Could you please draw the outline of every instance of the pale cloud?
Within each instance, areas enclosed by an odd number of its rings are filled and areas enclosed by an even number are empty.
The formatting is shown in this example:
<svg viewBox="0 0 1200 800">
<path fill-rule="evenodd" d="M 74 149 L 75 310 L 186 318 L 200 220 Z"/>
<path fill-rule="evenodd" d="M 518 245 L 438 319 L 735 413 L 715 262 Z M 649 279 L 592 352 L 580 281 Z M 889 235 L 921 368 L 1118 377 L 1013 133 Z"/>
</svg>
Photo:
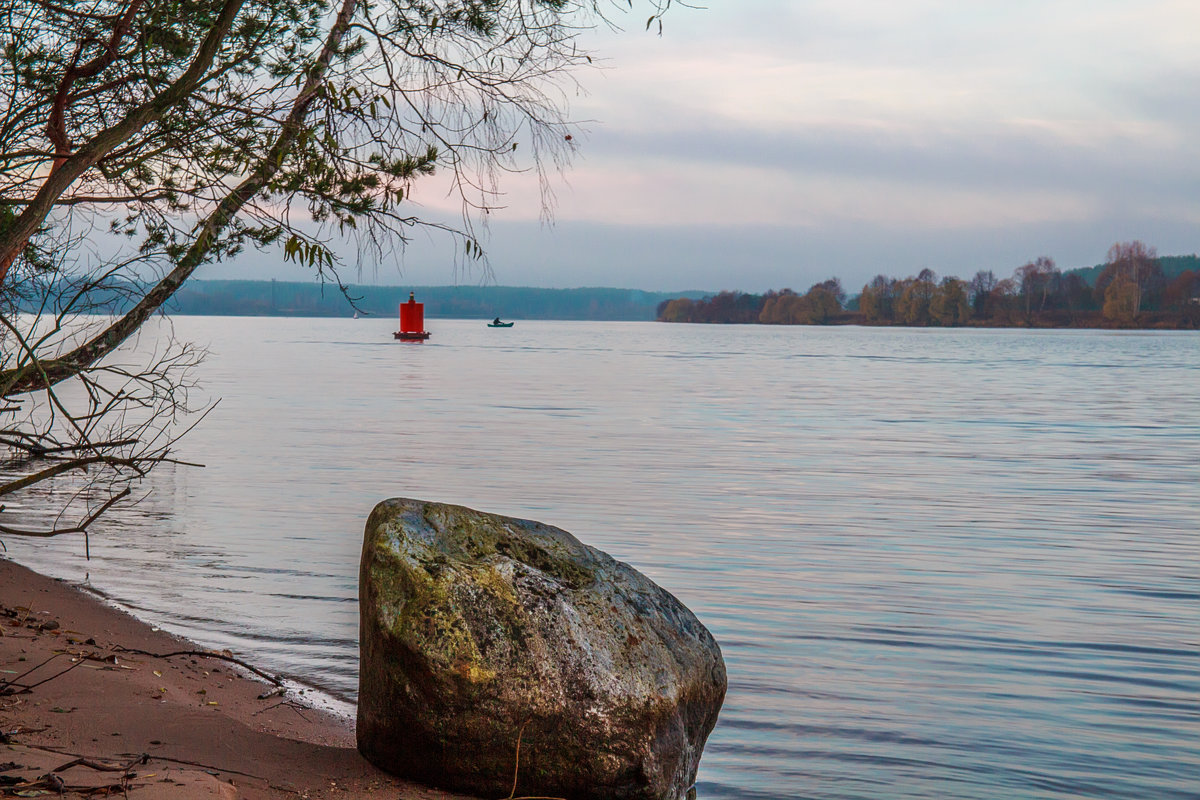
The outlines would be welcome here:
<svg viewBox="0 0 1200 800">
<path fill-rule="evenodd" d="M 730 24 L 724 34 L 695 21 L 706 16 L 734 23 L 742 17 L 725 7 L 675 17 L 665 40 L 622 38 L 605 74 L 583 76 L 583 84 L 595 93 L 579 103 L 585 114 L 622 128 L 668 129 L 681 114 L 685 125 L 714 114 L 754 126 L 803 125 L 828 119 L 865 124 L 878 119 L 929 122 L 1024 118 L 1105 120 L 1121 113 L 1115 90 L 1124 83 L 1152 82 L 1165 73 L 1200 75 L 1200 5 L 1175 3 L 985 2 L 857 2 L 791 4 L 793 12 L 777 22 L 770 13 L 759 14 L 761 29 Z"/>
<path fill-rule="evenodd" d="M 669 16 L 664 38 L 628 35 L 600 42 L 612 57 L 603 73 L 581 78 L 592 94 L 577 101 L 582 116 L 597 119 L 561 200 L 561 218 L 642 227 L 683 224 L 793 226 L 809 230 L 854 223 L 860 236 L 890 237 L 897 230 L 918 228 L 929 233 L 1064 223 L 1079 225 L 1158 214 L 1171 223 L 1195 218 L 1199 180 L 1200 4 L 1166 1 L 1135 4 L 1115 0 L 963 3 L 938 0 L 814 0 L 802 3 L 714 4 L 710 10 Z"/>
<path fill-rule="evenodd" d="M 589 121 L 574 165 L 556 185 L 558 226 L 540 224 L 542 194 L 533 174 L 508 175 L 502 183 L 504 209 L 493 214 L 495 267 L 500 282 L 557 285 L 623 284 L 655 289 L 800 287 L 838 273 L 851 285 L 878 272 L 916 272 L 923 266 L 961 274 L 988 267 L 1004 273 L 1034 256 L 1050 255 L 1066 266 L 1098 263 L 1113 241 L 1140 237 L 1167 253 L 1200 250 L 1200 2 L 1190 0 L 831 0 L 712 0 L 709 10 L 678 9 L 667 16 L 663 37 L 642 31 L 636 14 L 623 34 L 600 33 L 591 39 L 602 68 L 576 75 L 585 91 L 572 99 L 574 117 Z M 415 187 L 420 213 L 452 220 L 462 206 L 436 179 Z M 448 259 L 416 248 L 405 265 L 415 275 Z"/>
<path fill-rule="evenodd" d="M 1160 207 L 1173 218 L 1197 205 L 1194 187 L 1200 184 L 1200 159 L 1193 157 L 1171 164 L 1159 163 L 1179 150 L 1146 147 L 1146 142 L 1170 142 L 1173 136 L 1148 123 L 1124 122 L 1105 127 L 1017 120 L 977 131 L 851 128 L 813 126 L 800 136 L 777 131 L 750 132 L 734 127 L 697 131 L 686 143 L 654 133 L 620 136 L 588 148 L 559 191 L 558 218 L 600 223 L 645 226 L 690 224 L 823 226 L 851 219 L 887 228 L 915 225 L 927 228 L 993 227 L 1000 222 L 1077 220 L 1123 204 Z M 538 210 L 536 182 L 527 178 L 506 182 L 508 209 L 498 216 L 504 220 L 534 219 Z"/>
<path fill-rule="evenodd" d="M 992 227 L 1016 223 L 1083 220 L 1098 209 L 1098 201 L 1087 194 L 1062 191 L 953 187 L 896 182 L 864 176 L 785 173 L 767 168 L 720 165 L 701 171 L 681 166 L 673 170 L 647 168 L 644 172 L 578 171 L 574 179 L 595 193 L 610 198 L 602 214 L 562 212 L 561 218 L 642 227 L 662 225 L 787 226 L 811 229 L 848 223 L 929 230 Z"/>
</svg>

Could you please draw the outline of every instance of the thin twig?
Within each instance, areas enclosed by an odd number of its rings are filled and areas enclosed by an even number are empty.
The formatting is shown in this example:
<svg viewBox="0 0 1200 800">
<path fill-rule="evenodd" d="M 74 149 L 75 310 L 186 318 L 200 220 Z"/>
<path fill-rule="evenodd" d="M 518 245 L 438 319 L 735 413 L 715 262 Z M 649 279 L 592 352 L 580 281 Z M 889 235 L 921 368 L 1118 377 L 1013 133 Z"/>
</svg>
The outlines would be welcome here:
<svg viewBox="0 0 1200 800">
<path fill-rule="evenodd" d="M 244 661 L 233 656 L 218 652 L 195 650 L 185 650 L 162 654 L 149 651 L 124 647 L 116 644 L 112 649 L 117 651 L 164 659 L 180 656 L 191 656 L 220 659 L 240 666 L 277 686 L 283 685 L 283 680 L 279 677 L 265 672 Z"/>
<path fill-rule="evenodd" d="M 509 796 L 504 800 L 566 800 L 566 798 L 545 796 L 526 796 L 516 797 L 515 794 L 519 772 L 519 761 L 521 744 L 524 730 L 528 724 L 529 720 L 527 720 L 522 725 L 518 735 L 515 758 L 513 785 Z"/>
<path fill-rule="evenodd" d="M 15 685 L 21 686 L 24 691 L 31 687 L 26 687 L 18 683 L 23 678 L 29 675 L 59 657 L 67 654 L 59 652 L 44 661 L 28 670 L 24 673 L 6 681 L 0 687 L 0 695 L 5 694 L 8 688 Z"/>
<path fill-rule="evenodd" d="M 119 764 L 111 762 L 107 762 L 85 756 L 78 757 L 50 771 L 56 773 L 65 771 L 76 766 L 84 766 L 97 771 L 128 773 L 136 764 L 145 763 L 147 756 L 144 754 L 126 763 Z"/>
<path fill-rule="evenodd" d="M 266 782 L 266 779 L 258 775 L 228 768 L 183 759 L 179 759 L 160 755 L 147 755 L 145 754 L 148 760 L 165 762 L 198 767 L 206 770 L 252 778 Z"/>
<path fill-rule="evenodd" d="M 513 783 L 507 800 L 514 800 L 519 774 L 519 762 L 521 743 L 524 730 L 528 723 L 528 719 L 522 725 L 519 731 L 516 746 L 516 751 L 514 761 L 514 768 Z"/>
<path fill-rule="evenodd" d="M 84 659 L 80 659 L 69 667 L 50 677 L 29 685 L 22 687 L 24 693 L 31 691 L 35 688 L 55 679 L 75 669 L 84 663 Z"/>
<path fill-rule="evenodd" d="M 285 700 L 257 711 L 251 716 L 256 716 L 260 714 L 268 712 L 282 706 L 286 706 L 292 708 L 303 720 L 308 721 L 308 718 L 303 714 L 304 707 L 300 704 L 293 700 Z"/>
<path fill-rule="evenodd" d="M 223 773 L 243 776 L 265 781 L 265 779 L 258 775 L 204 763 L 155 754 L 141 753 L 135 756 L 131 766 L 138 763 L 147 764 L 153 761 L 157 761 L 198 767 L 208 770 Z M 17 746 L 52 753 L 59 755 L 81 758 L 88 758 L 81 755 L 50 746 L 19 742 L 10 742 Z M 135 754 L 125 753 L 127 757 Z"/>
<path fill-rule="evenodd" d="M 36 538 L 49 538 L 72 533 L 83 533 L 87 535 L 89 526 L 113 505 L 131 494 L 131 489 L 127 488 L 106 500 L 99 508 L 78 524 L 69 528 L 56 528 L 48 530 L 34 530 L 13 528 L 8 526 L 0 525 L 0 533 L 8 535 Z"/>
</svg>

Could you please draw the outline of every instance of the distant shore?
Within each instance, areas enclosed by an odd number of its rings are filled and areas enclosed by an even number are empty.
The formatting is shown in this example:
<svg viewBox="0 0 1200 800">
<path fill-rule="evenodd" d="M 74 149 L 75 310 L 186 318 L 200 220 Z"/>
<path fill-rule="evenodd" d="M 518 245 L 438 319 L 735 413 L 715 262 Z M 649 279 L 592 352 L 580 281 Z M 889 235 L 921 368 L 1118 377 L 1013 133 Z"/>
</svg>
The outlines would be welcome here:
<svg viewBox="0 0 1200 800">
<path fill-rule="evenodd" d="M 870 321 L 858 312 L 842 312 L 820 322 L 765 323 L 754 320 L 678 319 L 658 319 L 659 322 L 703 324 L 748 324 L 757 325 L 826 327 L 847 326 L 905 329 L 965 329 L 988 330 L 1016 329 L 1033 330 L 1162 331 L 1200 331 L 1200 316 L 1196 319 L 1175 316 L 1147 314 L 1138 322 L 1117 321 L 1106 319 L 1098 313 L 1079 315 L 1075 320 L 1047 317 L 1027 321 L 1019 320 L 1006 323 L 990 320 L 973 320 L 950 326 L 942 326 L 931 324 L 912 324 L 890 321 Z"/>
<path fill-rule="evenodd" d="M 1157 256 L 1156 251 L 1138 241 L 1114 244 L 1107 264 L 1061 272 L 1047 256 L 1017 268 L 1011 278 L 999 278 L 990 270 L 980 270 L 969 281 L 951 275 L 940 278 L 928 267 L 912 277 L 898 279 L 879 274 L 851 298 L 836 276 L 813 286 L 802 295 L 788 288 L 757 294 L 727 290 L 698 300 L 684 296 L 662 302 L 656 309 L 656 319 L 667 322 L 809 325 L 843 324 L 922 327 L 1051 328 L 1200 330 L 1200 256 Z"/>
<path fill-rule="evenodd" d="M 94 796 L 105 789 L 131 800 L 214 798 L 254 800 L 313 799 L 343 800 L 364 797 L 446 800 L 463 797 L 408 783 L 380 771 L 363 759 L 355 748 L 352 720 L 304 705 L 283 688 L 253 677 L 230 659 L 233 653 L 216 653 L 152 627 L 75 586 L 43 576 L 0 557 L 0 778 L 3 789 L 46 789 L 66 797 Z"/>
<path fill-rule="evenodd" d="M 495 317 L 529 320 L 653 321 L 658 304 L 675 297 L 701 298 L 712 293 L 704 291 L 660 292 L 621 288 L 591 287 L 564 289 L 529 287 L 461 285 L 447 286 L 390 286 L 325 284 L 317 281 L 210 280 L 192 279 L 182 286 L 172 299 L 168 310 L 174 315 L 350 318 L 355 316 L 396 319 L 399 304 L 406 301 L 411 290 L 417 301 L 425 304 L 425 318 L 453 318 L 491 320 Z M 123 293 L 117 292 L 106 299 L 117 309 L 126 309 L 128 302 Z"/>
</svg>

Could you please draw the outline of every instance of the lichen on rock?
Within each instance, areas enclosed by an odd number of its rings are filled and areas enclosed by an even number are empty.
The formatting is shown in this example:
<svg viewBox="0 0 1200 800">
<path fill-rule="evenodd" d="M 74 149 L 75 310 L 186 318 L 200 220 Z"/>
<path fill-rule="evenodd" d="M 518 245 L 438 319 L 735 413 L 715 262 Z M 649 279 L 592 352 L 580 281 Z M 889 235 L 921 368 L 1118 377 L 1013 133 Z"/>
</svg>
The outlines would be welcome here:
<svg viewBox="0 0 1200 800">
<path fill-rule="evenodd" d="M 488 796 L 508 796 L 517 773 L 517 794 L 583 799 L 682 800 L 691 792 L 703 746 L 716 721 L 726 688 L 725 664 L 714 638 L 685 606 L 642 574 L 559 529 L 544 524 L 420 500 L 394 499 L 378 504 L 367 522 L 360 573 L 361 655 L 357 735 L 360 752 L 381 768 L 431 785 Z"/>
</svg>

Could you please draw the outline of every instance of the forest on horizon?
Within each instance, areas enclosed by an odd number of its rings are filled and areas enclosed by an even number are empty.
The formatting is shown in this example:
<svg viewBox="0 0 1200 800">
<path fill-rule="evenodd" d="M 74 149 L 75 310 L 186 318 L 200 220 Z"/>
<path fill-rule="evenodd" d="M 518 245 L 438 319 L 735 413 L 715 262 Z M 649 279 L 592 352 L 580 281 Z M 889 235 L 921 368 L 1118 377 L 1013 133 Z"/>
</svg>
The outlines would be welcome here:
<svg viewBox="0 0 1200 800">
<path fill-rule="evenodd" d="M 1158 257 L 1154 247 L 1135 241 L 1113 244 L 1105 264 L 1063 272 L 1045 255 L 1018 267 L 1010 278 L 998 278 L 992 270 L 980 270 L 968 281 L 952 275 L 940 278 L 929 268 L 905 279 L 878 274 L 850 299 L 837 277 L 815 284 L 804 295 L 787 288 L 760 295 L 728 290 L 700 299 L 678 297 L 659 303 L 657 319 L 668 322 L 780 324 L 791 325 L 843 324 L 929 326 L 1133 328 L 1200 329 L 1200 255 Z"/>
<path fill-rule="evenodd" d="M 417 301 L 424 303 L 426 318 L 491 318 L 626 321 L 653 321 L 660 302 L 682 296 L 698 300 L 711 293 L 699 291 L 676 293 L 600 287 L 565 289 L 499 286 L 394 286 L 348 285 L 343 288 L 315 282 L 255 280 L 193 280 L 181 287 L 170 306 L 173 313 L 193 315 L 347 317 L 357 312 L 361 315 L 396 318 L 398 305 L 408 299 L 410 290 L 415 292 Z"/>
</svg>

